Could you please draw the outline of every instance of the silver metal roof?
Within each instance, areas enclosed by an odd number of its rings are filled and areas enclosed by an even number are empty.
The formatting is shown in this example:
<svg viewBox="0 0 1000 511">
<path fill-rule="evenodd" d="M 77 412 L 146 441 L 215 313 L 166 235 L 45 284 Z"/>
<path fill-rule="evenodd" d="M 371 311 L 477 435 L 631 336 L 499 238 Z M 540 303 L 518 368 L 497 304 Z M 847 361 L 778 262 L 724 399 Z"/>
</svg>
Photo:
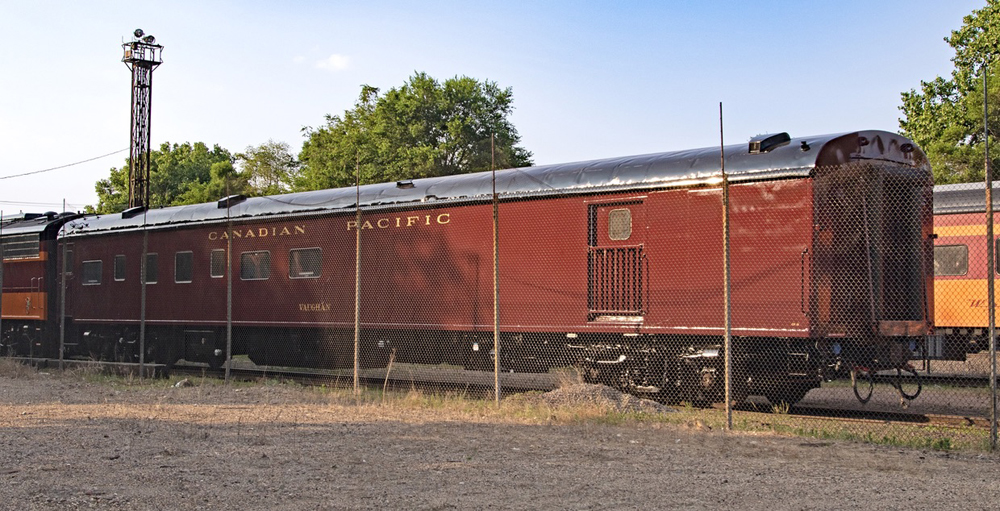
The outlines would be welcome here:
<svg viewBox="0 0 1000 511">
<path fill-rule="evenodd" d="M 976 183 L 965 183 L 934 186 L 934 214 L 948 214 L 985 212 L 985 194 L 986 188 L 983 182 Z M 992 199 L 995 211 L 1000 212 L 1000 183 L 994 183 Z"/>
<path fill-rule="evenodd" d="M 9 218 L 5 216 L 3 219 L 3 224 L 0 228 L 0 235 L 5 237 L 14 235 L 36 233 L 40 233 L 50 228 L 54 229 L 68 218 L 78 216 L 74 213 L 60 213 L 49 212 L 44 214 L 21 214 L 15 217 Z"/>
<path fill-rule="evenodd" d="M 647 189 L 719 183 L 721 179 L 719 147 L 707 148 L 502 170 L 496 171 L 496 189 L 501 200 L 550 195 L 563 195 L 635 189 Z M 796 138 L 765 153 L 750 154 L 747 144 L 725 146 L 726 170 L 731 181 L 739 182 L 809 176 L 816 167 L 860 159 L 883 159 L 918 165 L 926 162 L 923 153 L 906 138 L 885 131 L 862 131 L 856 132 Z M 471 202 L 489 200 L 492 195 L 492 176 L 490 172 L 477 173 L 412 180 L 411 188 L 402 188 L 393 183 L 365 185 L 360 188 L 360 203 L 363 208 L 390 207 L 403 204 Z M 349 187 L 252 198 L 231 206 L 227 217 L 236 220 L 275 215 L 319 214 L 337 211 L 353 212 L 358 201 L 355 187 Z M 70 235 L 146 227 L 150 228 L 173 227 L 192 222 L 224 222 L 228 211 L 214 203 L 154 209 L 130 218 L 122 218 L 121 214 L 82 217 L 67 224 Z"/>
</svg>

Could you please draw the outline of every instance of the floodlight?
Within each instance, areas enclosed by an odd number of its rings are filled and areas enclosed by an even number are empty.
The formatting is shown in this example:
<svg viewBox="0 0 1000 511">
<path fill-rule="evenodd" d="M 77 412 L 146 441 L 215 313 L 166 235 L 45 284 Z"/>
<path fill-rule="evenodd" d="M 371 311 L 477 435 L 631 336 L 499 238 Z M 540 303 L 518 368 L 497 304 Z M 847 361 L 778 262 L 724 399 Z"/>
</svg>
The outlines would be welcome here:
<svg viewBox="0 0 1000 511">
<path fill-rule="evenodd" d="M 152 35 L 147 35 L 142 39 L 144 43 L 151 44 L 155 43 L 155 37 Z"/>
<path fill-rule="evenodd" d="M 143 30 L 141 29 L 136 29 L 133 34 L 136 39 L 141 38 L 144 34 Z"/>
</svg>

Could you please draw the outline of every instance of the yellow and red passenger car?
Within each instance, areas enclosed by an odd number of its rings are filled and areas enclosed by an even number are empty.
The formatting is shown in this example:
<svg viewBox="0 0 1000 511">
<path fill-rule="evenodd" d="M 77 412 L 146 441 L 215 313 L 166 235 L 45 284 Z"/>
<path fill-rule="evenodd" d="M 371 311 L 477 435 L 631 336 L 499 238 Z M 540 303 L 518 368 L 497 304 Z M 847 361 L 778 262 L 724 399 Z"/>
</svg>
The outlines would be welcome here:
<svg viewBox="0 0 1000 511">
<path fill-rule="evenodd" d="M 988 348 L 988 290 L 987 237 L 985 187 L 983 183 L 962 183 L 934 187 L 934 232 L 935 236 L 934 259 L 935 291 L 934 318 L 937 335 L 929 347 L 934 358 L 964 359 L 966 353 L 974 353 Z M 995 258 L 1000 227 L 994 219 L 994 237 L 993 244 Z M 1000 211 L 999 189 L 993 189 L 994 211 Z M 1000 274 L 995 274 L 996 280 L 1000 281 Z"/>
</svg>

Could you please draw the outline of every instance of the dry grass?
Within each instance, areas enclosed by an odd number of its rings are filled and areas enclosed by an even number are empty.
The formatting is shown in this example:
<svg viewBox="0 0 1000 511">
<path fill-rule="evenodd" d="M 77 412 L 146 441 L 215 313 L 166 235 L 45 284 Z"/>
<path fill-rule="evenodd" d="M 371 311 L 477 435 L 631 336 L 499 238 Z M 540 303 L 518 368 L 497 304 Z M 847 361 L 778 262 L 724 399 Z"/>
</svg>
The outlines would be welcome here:
<svg viewBox="0 0 1000 511">
<path fill-rule="evenodd" d="M 0 358 L 0 376 L 16 379 L 31 378 L 37 377 L 38 373 L 37 369 L 31 366 L 12 359 L 13 358 Z"/>
<path fill-rule="evenodd" d="M 252 441 L 263 441 L 263 433 L 271 422 L 324 423 L 349 415 L 377 421 L 385 420 L 412 423 L 439 421 L 471 423 L 542 424 L 650 424 L 704 431 L 725 429 L 724 411 L 683 406 L 673 409 L 598 385 L 583 384 L 577 371 L 558 371 L 559 387 L 549 393 L 533 392 L 508 396 L 499 407 L 491 400 L 475 399 L 461 392 L 431 393 L 415 389 L 403 392 L 381 389 L 366 389 L 357 395 L 349 388 L 315 387 L 269 379 L 228 384 L 213 378 L 189 378 L 191 387 L 175 388 L 178 379 L 145 379 L 104 373 L 95 366 L 83 366 L 64 371 L 42 370 L 8 359 L 0 359 L 0 377 L 20 380 L 37 379 L 91 383 L 107 389 L 104 403 L 88 405 L 88 414 L 95 417 L 128 409 L 137 414 L 150 414 L 159 420 L 180 421 L 202 424 L 231 419 L 236 408 L 238 420 L 253 428 Z M 941 428 L 904 424 L 862 423 L 805 418 L 789 415 L 783 407 L 770 413 L 736 412 L 734 429 L 746 433 L 846 440 L 888 445 L 949 450 L 984 450 L 989 433 L 979 428 Z M 44 385 L 39 384 L 39 393 L 44 392 Z"/>
<path fill-rule="evenodd" d="M 582 369 L 574 366 L 567 367 L 562 367 L 552 370 L 551 374 L 555 375 L 556 387 L 566 387 L 584 383 L 584 379 Z"/>
</svg>

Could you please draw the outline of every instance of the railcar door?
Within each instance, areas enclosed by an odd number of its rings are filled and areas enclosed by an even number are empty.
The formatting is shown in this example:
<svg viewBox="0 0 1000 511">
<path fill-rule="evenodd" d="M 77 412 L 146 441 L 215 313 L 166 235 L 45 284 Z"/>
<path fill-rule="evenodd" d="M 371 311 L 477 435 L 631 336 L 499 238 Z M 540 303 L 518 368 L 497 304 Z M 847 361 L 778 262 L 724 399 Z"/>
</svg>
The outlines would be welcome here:
<svg viewBox="0 0 1000 511">
<path fill-rule="evenodd" d="M 646 222 L 643 198 L 632 198 L 625 200 L 594 202 L 588 204 L 589 226 L 588 245 L 588 321 L 599 321 L 641 322 L 646 311 L 648 287 L 646 283 L 648 270 L 645 249 Z"/>
</svg>

